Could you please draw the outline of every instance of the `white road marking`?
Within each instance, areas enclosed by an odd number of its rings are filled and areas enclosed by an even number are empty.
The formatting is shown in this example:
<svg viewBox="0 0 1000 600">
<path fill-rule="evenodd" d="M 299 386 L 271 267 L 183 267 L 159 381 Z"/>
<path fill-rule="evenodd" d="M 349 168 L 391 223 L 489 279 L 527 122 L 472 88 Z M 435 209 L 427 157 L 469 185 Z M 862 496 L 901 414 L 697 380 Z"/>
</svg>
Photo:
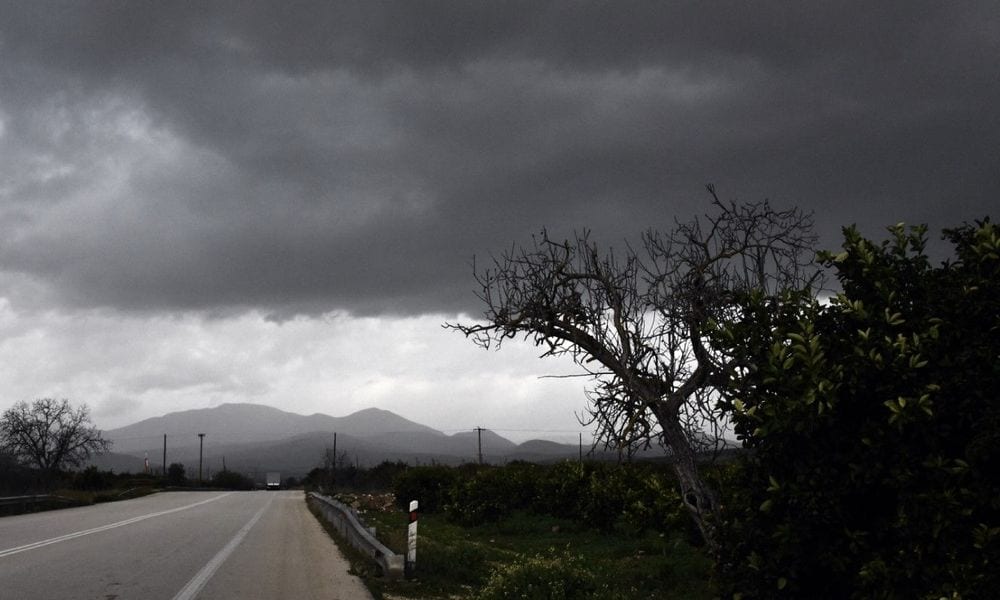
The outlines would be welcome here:
<svg viewBox="0 0 1000 600">
<path fill-rule="evenodd" d="M 183 506 L 136 517 L 102 526 L 76 532 L 57 537 L 3 550 L 0 550 L 0 558 L 57 543 L 135 523 L 152 518 L 185 510 L 212 502 L 233 493 L 229 492 L 206 500 Z"/>
<path fill-rule="evenodd" d="M 193 600 L 214 574 L 241 542 L 261 517 L 273 501 L 276 495 L 271 495 L 263 507 L 247 522 L 227 544 L 224 548 L 217 553 L 174 597 L 173 600 Z"/>
</svg>

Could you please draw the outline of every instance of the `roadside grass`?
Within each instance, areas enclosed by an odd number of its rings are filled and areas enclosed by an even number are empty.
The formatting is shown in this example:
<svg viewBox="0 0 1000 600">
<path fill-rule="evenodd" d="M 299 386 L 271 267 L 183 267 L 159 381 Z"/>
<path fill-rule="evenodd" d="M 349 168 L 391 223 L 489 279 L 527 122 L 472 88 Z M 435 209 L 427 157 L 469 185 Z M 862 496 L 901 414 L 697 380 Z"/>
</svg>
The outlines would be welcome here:
<svg viewBox="0 0 1000 600">
<path fill-rule="evenodd" d="M 55 492 L 55 494 L 64 497 L 72 498 L 83 504 L 92 504 L 117 501 L 136 498 L 151 494 L 161 490 L 151 485 L 142 486 L 123 488 L 114 488 L 106 490 L 94 491 L 85 491 L 68 489 Z"/>
<path fill-rule="evenodd" d="M 639 599 L 708 599 L 714 597 L 710 583 L 711 561 L 701 550 L 690 545 L 682 532 L 600 532 L 573 521 L 525 513 L 516 513 L 496 523 L 469 527 L 458 525 L 437 514 L 420 515 L 415 576 L 404 581 L 389 581 L 378 576 L 377 567 L 333 534 L 351 562 L 354 573 L 361 576 L 377 598 L 474 598 L 496 569 L 502 570 L 536 557 L 546 560 L 568 559 L 599 583 L 599 598 L 612 600 Z M 367 525 L 376 527 L 378 538 L 393 551 L 405 555 L 408 519 L 407 512 L 394 509 L 390 511 L 366 511 L 361 515 Z"/>
<path fill-rule="evenodd" d="M 9 516 L 67 508 L 136 498 L 153 493 L 160 490 L 151 486 L 141 486 L 124 489 L 112 489 L 96 491 L 81 490 L 69 488 L 57 489 L 46 495 L 50 498 L 30 502 L 14 503 L 4 506 L 0 506 L 0 516 Z"/>
</svg>

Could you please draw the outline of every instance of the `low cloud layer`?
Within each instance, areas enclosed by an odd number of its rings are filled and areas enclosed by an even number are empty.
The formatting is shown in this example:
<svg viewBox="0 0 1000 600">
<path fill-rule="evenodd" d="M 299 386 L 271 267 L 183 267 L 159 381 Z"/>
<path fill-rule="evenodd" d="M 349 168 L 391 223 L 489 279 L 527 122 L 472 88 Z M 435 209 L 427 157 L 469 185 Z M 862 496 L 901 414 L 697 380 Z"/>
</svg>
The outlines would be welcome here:
<svg viewBox="0 0 1000 600">
<path fill-rule="evenodd" d="M 449 432 L 466 431 L 483 424 L 512 438 L 553 437 L 575 441 L 582 428 L 574 415 L 583 411 L 583 381 L 545 378 L 547 374 L 576 372 L 570 360 L 537 360 L 539 352 L 528 344 L 511 343 L 499 362 L 493 353 L 477 351 L 461 337 L 439 327 L 444 315 L 401 318 L 356 318 L 335 314 L 276 323 L 253 311 L 229 318 L 165 317 L 120 317 L 97 310 L 68 316 L 51 312 L 28 320 L 5 302 L 0 308 L 0 387 L 8 398 L 65 397 L 89 403 L 95 423 L 109 429 L 166 412 L 237 402 L 266 404 L 302 414 L 322 413 L 343 416 L 373 405 Z"/>
</svg>

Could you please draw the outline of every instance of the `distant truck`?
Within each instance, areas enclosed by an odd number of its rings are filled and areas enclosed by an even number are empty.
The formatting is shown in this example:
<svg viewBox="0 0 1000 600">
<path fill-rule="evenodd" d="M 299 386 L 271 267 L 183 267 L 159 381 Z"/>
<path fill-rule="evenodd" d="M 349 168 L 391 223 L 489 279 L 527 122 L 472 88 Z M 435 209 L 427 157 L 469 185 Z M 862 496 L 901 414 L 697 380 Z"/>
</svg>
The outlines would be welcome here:
<svg viewBox="0 0 1000 600">
<path fill-rule="evenodd" d="M 280 489 L 281 485 L 281 478 L 279 472 L 266 472 L 266 488 L 269 490 L 276 490 Z"/>
</svg>

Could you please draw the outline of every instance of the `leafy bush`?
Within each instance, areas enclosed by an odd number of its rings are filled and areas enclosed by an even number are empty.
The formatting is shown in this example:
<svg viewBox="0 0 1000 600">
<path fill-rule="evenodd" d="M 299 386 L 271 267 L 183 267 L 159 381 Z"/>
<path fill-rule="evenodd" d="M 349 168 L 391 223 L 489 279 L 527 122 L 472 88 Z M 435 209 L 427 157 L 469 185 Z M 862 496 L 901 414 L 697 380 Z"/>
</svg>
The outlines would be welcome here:
<svg viewBox="0 0 1000 600">
<path fill-rule="evenodd" d="M 392 489 L 393 483 L 397 477 L 411 468 L 406 462 L 398 461 L 393 462 L 387 461 L 383 461 L 365 472 L 363 483 L 365 491 L 377 491 L 382 492 Z"/>
<path fill-rule="evenodd" d="M 73 482 L 74 489 L 92 491 L 108 489 L 114 485 L 114 473 L 101 471 L 96 466 L 92 465 L 74 475 Z"/>
<path fill-rule="evenodd" d="M 476 596 L 477 600 L 583 600 L 594 598 L 598 588 L 595 576 L 586 567 L 581 557 L 565 554 L 557 554 L 551 548 L 549 553 L 520 558 L 513 562 L 496 568 L 485 585 Z"/>
<path fill-rule="evenodd" d="M 490 468 L 479 471 L 469 478 L 458 480 L 452 488 L 450 501 L 445 507 L 450 519 L 466 525 L 475 525 L 490 522 L 495 522 L 512 511 L 515 503 L 505 494 L 514 487 L 506 479 L 506 471 L 501 468 Z"/>
<path fill-rule="evenodd" d="M 537 505 L 539 489 L 540 468 L 534 464 L 517 462 L 503 467 L 490 467 L 479 470 L 471 477 L 458 481 L 452 489 L 451 501 L 447 507 L 449 516 L 459 522 L 470 525 L 496 521 L 518 510 L 525 510 Z"/>
<path fill-rule="evenodd" d="M 686 531 L 691 541 L 700 541 L 700 535 L 695 524 L 688 516 L 681 500 L 677 485 L 673 476 L 664 472 L 651 469 L 634 471 L 634 479 L 630 483 L 624 502 L 622 515 L 625 523 L 638 531 L 650 530 L 663 531 L 678 529 Z"/>
<path fill-rule="evenodd" d="M 726 407 L 733 416 L 736 432 L 752 450 L 733 474 L 722 527 L 723 546 L 719 566 L 723 594 L 765 599 L 780 593 L 790 597 L 841 598 L 987 598 L 1000 589 L 1000 403 L 1000 229 L 988 222 L 947 232 L 957 257 L 935 268 L 924 253 L 925 229 L 889 228 L 893 238 L 879 245 L 863 238 L 854 229 L 846 229 L 843 253 L 823 255 L 824 263 L 835 270 L 844 291 L 826 305 L 792 293 L 779 306 L 750 295 L 745 301 L 743 323 L 718 331 L 718 340 L 748 367 L 743 378 L 734 382 Z"/>
<path fill-rule="evenodd" d="M 539 482 L 536 502 L 532 508 L 535 512 L 563 518 L 579 519 L 581 512 L 581 503 L 591 491 L 591 478 L 598 466 L 593 463 L 581 463 L 573 461 L 566 461 L 550 467 Z"/>
<path fill-rule="evenodd" d="M 187 485 L 187 479 L 185 475 L 185 468 L 183 464 L 179 463 L 172 463 L 168 466 L 166 481 L 168 486 L 182 486 Z"/>
<path fill-rule="evenodd" d="M 446 507 L 449 517 L 462 524 L 473 525 L 497 521 L 520 511 L 578 521 L 588 527 L 609 531 L 617 527 L 626 526 L 637 532 L 649 529 L 661 531 L 677 527 L 686 528 L 689 521 L 681 504 L 674 477 L 664 465 L 636 464 L 624 465 L 567 462 L 547 467 L 524 463 L 513 463 L 504 467 L 491 467 L 478 469 L 465 477 L 458 477 L 451 488 L 450 499 Z"/>
<path fill-rule="evenodd" d="M 450 491 L 456 481 L 458 476 L 455 470 L 444 466 L 422 466 L 409 468 L 398 473 L 393 480 L 392 488 L 398 505 L 405 509 L 411 500 L 418 500 L 421 512 L 436 512 L 442 509 L 449 500 L 450 496 Z"/>
</svg>

